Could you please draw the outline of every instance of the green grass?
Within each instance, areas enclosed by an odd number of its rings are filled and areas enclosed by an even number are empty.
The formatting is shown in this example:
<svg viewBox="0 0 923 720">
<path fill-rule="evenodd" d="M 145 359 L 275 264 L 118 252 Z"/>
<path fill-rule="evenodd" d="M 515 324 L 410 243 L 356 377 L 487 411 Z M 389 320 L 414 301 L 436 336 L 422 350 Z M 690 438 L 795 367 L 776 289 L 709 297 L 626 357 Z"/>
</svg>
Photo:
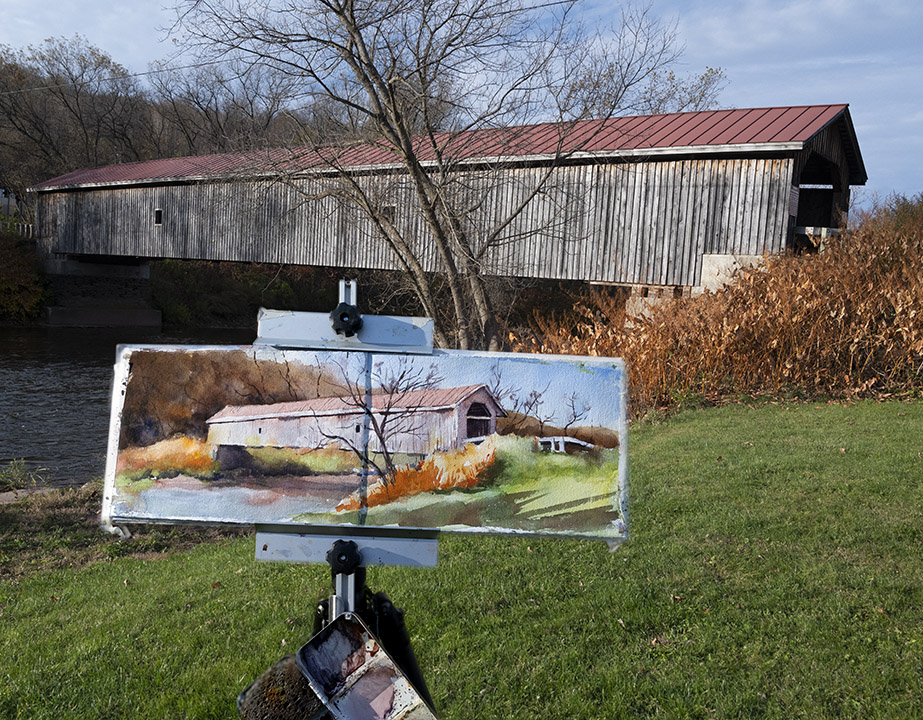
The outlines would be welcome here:
<svg viewBox="0 0 923 720">
<path fill-rule="evenodd" d="M 414 646 L 442 718 L 906 718 L 923 716 L 923 403 L 835 405 L 739 406 L 685 412 L 661 424 L 642 426 L 631 434 L 631 539 L 612 554 L 599 542 L 451 536 L 440 540 L 440 565 L 433 569 L 378 568 L 369 570 L 369 586 L 385 590 L 405 611 Z M 23 572 L 0 583 L 0 718 L 233 718 L 235 695 L 270 664 L 308 639 L 315 601 L 329 591 L 326 567 L 255 563 L 251 538 L 224 538 L 164 557 L 119 557 L 81 567 Z"/>
<path fill-rule="evenodd" d="M 4 464 L 0 465 L 0 492 L 12 491 L 34 487 L 44 482 L 44 468 L 33 470 L 28 469 L 23 459 L 15 459 Z"/>
</svg>

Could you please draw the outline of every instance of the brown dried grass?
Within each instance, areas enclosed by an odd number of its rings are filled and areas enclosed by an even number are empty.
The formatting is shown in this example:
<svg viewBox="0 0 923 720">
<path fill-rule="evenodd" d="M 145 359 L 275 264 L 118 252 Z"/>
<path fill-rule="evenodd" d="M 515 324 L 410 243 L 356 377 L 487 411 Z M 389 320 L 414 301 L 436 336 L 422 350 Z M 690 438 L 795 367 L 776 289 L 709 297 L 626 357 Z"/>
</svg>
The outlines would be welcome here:
<svg viewBox="0 0 923 720">
<path fill-rule="evenodd" d="M 421 493 L 434 491 L 471 488 L 478 483 L 483 473 L 495 460 L 495 448 L 493 442 L 489 439 L 478 445 L 468 444 L 458 449 L 435 453 L 427 457 L 415 467 L 405 466 L 396 470 L 393 480 L 386 483 L 380 480 L 369 486 L 367 493 L 367 507 L 373 507 Z M 338 511 L 359 509 L 358 493 L 353 493 L 336 506 Z"/>
<path fill-rule="evenodd" d="M 694 399 L 714 402 L 745 396 L 845 397 L 917 393 L 923 386 L 923 192 L 912 200 L 895 196 L 862 216 L 853 231 L 827 242 L 823 253 L 769 257 L 761 267 L 739 272 L 734 283 L 723 290 L 690 299 L 677 299 L 654 308 L 649 316 L 628 319 L 620 304 L 599 292 L 577 303 L 569 316 L 535 317 L 535 331 L 529 336 L 510 334 L 513 348 L 521 351 L 625 357 L 629 364 L 633 415 L 642 415 L 650 409 L 669 409 Z"/>
</svg>

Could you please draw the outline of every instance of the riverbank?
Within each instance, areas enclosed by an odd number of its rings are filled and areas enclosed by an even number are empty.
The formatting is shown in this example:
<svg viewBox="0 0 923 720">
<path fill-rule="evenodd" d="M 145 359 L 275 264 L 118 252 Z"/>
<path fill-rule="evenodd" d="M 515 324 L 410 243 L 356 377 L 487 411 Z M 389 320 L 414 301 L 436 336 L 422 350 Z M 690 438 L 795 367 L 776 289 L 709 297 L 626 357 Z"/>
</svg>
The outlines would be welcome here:
<svg viewBox="0 0 923 720">
<path fill-rule="evenodd" d="M 248 534 L 246 530 L 194 527 L 136 526 L 128 540 L 122 540 L 100 530 L 99 517 L 102 500 L 102 482 L 94 481 L 77 488 L 34 488 L 0 494 L 0 580 L 20 581 L 37 573 L 68 568 L 76 569 L 122 556 L 151 559 L 164 556 L 168 553 L 187 550 L 201 543 Z"/>
</svg>

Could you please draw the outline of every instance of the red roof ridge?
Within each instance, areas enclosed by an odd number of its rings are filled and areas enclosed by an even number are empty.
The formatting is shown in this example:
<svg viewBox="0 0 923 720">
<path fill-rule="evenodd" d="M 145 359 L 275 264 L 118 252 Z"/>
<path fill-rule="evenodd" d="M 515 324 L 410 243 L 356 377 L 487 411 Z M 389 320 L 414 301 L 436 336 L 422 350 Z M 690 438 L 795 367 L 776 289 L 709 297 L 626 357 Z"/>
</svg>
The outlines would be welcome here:
<svg viewBox="0 0 923 720">
<path fill-rule="evenodd" d="M 834 104 L 691 111 L 591 119 L 568 122 L 546 122 L 517 126 L 436 133 L 433 138 L 437 144 L 457 152 L 456 160 L 470 161 L 542 157 L 554 157 L 560 152 L 590 156 L 697 148 L 705 149 L 753 144 L 763 145 L 805 143 L 848 110 L 848 104 Z M 389 148 L 373 142 L 340 146 L 276 148 L 140 161 L 72 171 L 33 186 L 36 191 L 64 188 L 187 181 L 252 173 L 259 176 L 327 169 L 333 160 L 353 168 L 399 165 L 399 156 Z M 420 142 L 417 149 L 424 163 L 434 161 L 427 143 Z M 767 123 L 762 120 L 770 116 L 774 119 Z"/>
</svg>

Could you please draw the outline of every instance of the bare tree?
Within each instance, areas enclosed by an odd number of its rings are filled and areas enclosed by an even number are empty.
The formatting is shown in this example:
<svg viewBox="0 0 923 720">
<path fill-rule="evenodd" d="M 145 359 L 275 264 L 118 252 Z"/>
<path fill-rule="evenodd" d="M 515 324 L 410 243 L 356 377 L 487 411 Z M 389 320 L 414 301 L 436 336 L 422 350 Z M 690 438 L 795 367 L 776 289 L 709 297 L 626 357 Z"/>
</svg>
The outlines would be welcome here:
<svg viewBox="0 0 923 720">
<path fill-rule="evenodd" d="M 354 453 L 364 466 L 371 467 L 386 487 L 394 482 L 397 470 L 395 458 L 397 450 L 397 438 L 415 437 L 426 430 L 427 422 L 420 412 L 423 402 L 421 391 L 430 390 L 439 386 L 443 379 L 434 363 L 425 366 L 406 358 L 401 358 L 394 364 L 377 363 L 363 374 L 343 363 L 336 363 L 341 377 L 341 383 L 337 393 L 346 407 L 352 410 L 348 424 L 349 429 L 360 419 L 369 429 L 364 433 L 321 430 L 322 436 L 339 444 Z"/>
<path fill-rule="evenodd" d="M 551 380 L 542 388 L 533 387 L 526 392 L 521 388 L 508 385 L 503 379 L 502 371 L 499 360 L 491 368 L 488 389 L 507 414 L 508 421 L 507 428 L 512 434 L 521 435 L 534 434 L 536 424 L 538 436 L 543 436 L 547 425 L 553 420 L 554 412 L 545 406 L 545 396 L 551 386 Z"/>
<path fill-rule="evenodd" d="M 723 69 L 708 67 L 701 75 L 685 78 L 677 76 L 673 71 L 659 72 L 653 74 L 643 95 L 638 111 L 651 114 L 706 110 L 716 107 L 719 94 L 726 84 L 726 76 Z"/>
<path fill-rule="evenodd" d="M 0 45 L 0 173 L 0 184 L 22 196 L 26 187 L 49 177 L 78 168 L 143 159 L 151 156 L 149 117 L 145 95 L 125 69 L 79 35 L 69 39 L 50 39 L 39 45 L 20 50 Z"/>
<path fill-rule="evenodd" d="M 296 122 L 292 78 L 267 66 L 230 63 L 174 69 L 165 63 L 154 63 L 149 77 L 150 89 L 141 86 L 129 72 L 103 51 L 77 35 L 71 38 L 56 38 L 20 50 L 0 45 L 0 186 L 23 198 L 26 188 L 48 178 L 81 168 L 161 157 L 277 147 L 291 142 L 304 122 Z"/>
<path fill-rule="evenodd" d="M 162 126 L 162 142 L 168 154 L 201 154 L 244 150 L 285 145 L 291 142 L 299 126 L 292 116 L 290 109 L 295 92 L 291 78 L 264 65 L 244 65 L 240 60 L 218 65 L 195 66 L 176 70 L 166 63 L 154 63 L 150 81 L 152 89 L 152 107 Z"/>
<path fill-rule="evenodd" d="M 563 428 L 564 434 L 567 434 L 571 426 L 585 419 L 589 414 L 591 408 L 588 402 L 584 399 L 579 399 L 576 392 L 573 392 L 565 394 L 565 403 L 567 411 Z"/>
<path fill-rule="evenodd" d="M 338 176 L 322 193 L 336 194 L 361 210 L 411 281 L 425 314 L 438 317 L 434 277 L 444 284 L 451 308 L 451 322 L 437 328 L 436 342 L 467 348 L 497 348 L 500 340 L 497 317 L 484 276 L 491 254 L 531 233 L 549 232 L 540 225 L 566 223 L 569 204 L 579 199 L 579 189 L 553 187 L 556 168 L 593 138 L 571 136 L 578 120 L 604 117 L 641 105 L 651 94 L 650 85 L 680 57 L 674 25 L 660 23 L 647 8 L 626 7 L 616 28 L 592 33 L 578 19 L 579 0 L 307 0 L 299 4 L 267 0 L 180 0 L 175 31 L 191 47 L 212 58 L 241 59 L 288 75 L 298 96 L 315 100 L 342 132 L 333 141 L 307 127 L 301 137 Z M 524 134 L 508 128 L 548 120 L 556 137 L 555 149 L 537 171 L 516 179 L 509 171 L 508 149 L 522 147 Z M 345 141 L 349 137 L 385 150 L 402 173 L 369 181 L 355 173 Z M 472 154 L 465 144 L 471 130 L 493 131 L 491 151 L 473 168 L 463 160 Z M 414 207 L 414 222 L 395 222 L 395 203 Z M 519 222 L 536 203 L 550 203 L 554 211 L 541 211 L 541 220 Z M 488 211 L 485 199 L 505 192 L 511 200 Z M 422 227 L 427 243 L 419 242 Z"/>
</svg>

